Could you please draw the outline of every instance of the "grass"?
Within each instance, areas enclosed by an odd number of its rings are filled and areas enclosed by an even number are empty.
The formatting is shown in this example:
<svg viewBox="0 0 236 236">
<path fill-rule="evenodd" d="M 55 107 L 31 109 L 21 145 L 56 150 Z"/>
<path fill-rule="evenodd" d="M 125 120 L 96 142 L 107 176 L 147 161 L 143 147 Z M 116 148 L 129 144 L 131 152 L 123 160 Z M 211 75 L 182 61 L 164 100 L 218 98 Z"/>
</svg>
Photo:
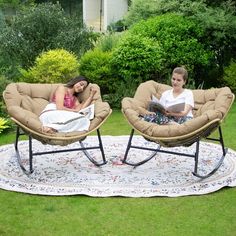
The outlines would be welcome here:
<svg viewBox="0 0 236 236">
<path fill-rule="evenodd" d="M 64 196 L 60 197 L 32 195 L 0 190 L 0 235 L 43 235 L 47 236 L 52 235 L 66 235 L 117 236 L 162 235 L 167 236 L 178 235 L 184 235 L 193 236 L 197 235 L 212 236 L 234 236 L 236 231 L 236 188 L 224 188 L 216 192 L 210 194 L 197 196 L 190 196 L 174 198 L 163 197 L 147 198 L 125 198 L 121 197 L 95 198 L 84 196 Z M 130 128 L 120 111 L 114 111 L 101 129 L 101 135 L 128 135 L 130 132 Z M 224 137 L 226 146 L 236 150 L 236 141 L 234 132 L 236 119 L 236 105 L 235 103 L 225 122 L 222 124 Z M 14 135 L 0 135 L 0 144 L 12 143 L 14 140 Z"/>
</svg>

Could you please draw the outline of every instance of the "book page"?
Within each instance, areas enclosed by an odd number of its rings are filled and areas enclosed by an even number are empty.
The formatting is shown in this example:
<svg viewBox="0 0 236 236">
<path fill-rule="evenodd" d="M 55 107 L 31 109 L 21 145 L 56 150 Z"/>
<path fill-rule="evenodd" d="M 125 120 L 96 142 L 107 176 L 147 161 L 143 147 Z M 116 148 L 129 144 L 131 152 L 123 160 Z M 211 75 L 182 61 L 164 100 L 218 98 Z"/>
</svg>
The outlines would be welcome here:
<svg viewBox="0 0 236 236">
<path fill-rule="evenodd" d="M 157 98 L 153 95 L 152 94 L 152 99 L 150 103 L 149 102 L 148 110 L 152 112 L 158 112 L 156 111 L 163 112 L 165 111 L 165 107 L 161 104 L 158 98 Z"/>
<path fill-rule="evenodd" d="M 160 103 L 159 99 L 153 95 L 152 96 L 152 102 Z"/>
<path fill-rule="evenodd" d="M 87 117 L 91 120 L 94 118 L 94 104 L 92 104 L 87 107 L 80 110 L 79 113 L 82 114 Z"/>
<path fill-rule="evenodd" d="M 151 101 L 149 104 L 148 110 L 151 112 L 157 112 L 158 111 L 163 113 L 165 110 L 165 108 L 161 105 L 163 104 Z"/>
<path fill-rule="evenodd" d="M 180 103 L 173 105 L 168 107 L 168 108 L 165 109 L 170 112 L 178 113 L 184 110 L 185 106 L 185 103 Z"/>
</svg>

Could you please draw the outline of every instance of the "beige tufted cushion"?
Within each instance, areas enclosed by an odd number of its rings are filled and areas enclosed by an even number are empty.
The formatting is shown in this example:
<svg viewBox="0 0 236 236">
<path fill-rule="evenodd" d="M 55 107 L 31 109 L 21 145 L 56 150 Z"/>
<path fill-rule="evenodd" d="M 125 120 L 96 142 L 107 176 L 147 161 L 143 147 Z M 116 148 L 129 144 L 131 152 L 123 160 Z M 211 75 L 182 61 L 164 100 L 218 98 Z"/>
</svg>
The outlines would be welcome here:
<svg viewBox="0 0 236 236">
<path fill-rule="evenodd" d="M 43 134 L 41 130 L 42 125 L 39 119 L 39 116 L 41 112 L 49 102 L 51 97 L 58 85 L 59 84 L 41 84 L 19 83 L 12 83 L 7 86 L 4 92 L 4 98 L 9 115 L 20 123 L 38 134 L 35 134 L 35 137 L 40 138 L 40 133 Z M 95 118 L 91 122 L 89 130 L 90 131 L 95 129 L 107 118 L 111 111 L 109 104 L 105 102 L 102 102 L 99 85 L 94 84 L 89 84 L 86 88 L 80 95 L 78 98 L 81 102 L 88 98 L 91 86 L 93 86 L 97 91 L 94 98 L 95 108 Z M 56 133 L 52 135 L 48 134 L 47 135 L 51 136 L 49 139 L 45 138 L 44 142 L 53 144 L 52 137 L 70 137 L 79 136 L 88 132 L 69 132 L 67 133 Z M 59 139 L 56 143 L 66 145 L 67 143 L 71 143 L 72 139 L 70 140 L 66 140 L 62 144 Z"/>
<path fill-rule="evenodd" d="M 122 110 L 129 123 L 138 131 L 143 135 L 153 140 L 154 141 L 158 141 L 162 140 L 168 142 L 175 142 L 178 138 L 181 142 L 181 139 L 185 140 L 190 139 L 194 135 L 199 134 L 198 130 L 214 121 L 219 123 L 224 118 L 228 111 L 234 99 L 234 96 L 228 87 L 211 89 L 205 90 L 193 90 L 195 105 L 193 113 L 194 113 L 194 119 L 188 121 L 180 125 L 157 125 L 157 124 L 144 121 L 139 118 L 139 114 L 143 114 L 146 110 L 151 99 L 152 94 L 159 98 L 164 91 L 169 89 L 172 87 L 162 84 L 158 83 L 154 81 L 148 81 L 143 83 L 137 88 L 134 98 L 124 98 L 122 101 Z"/>
</svg>

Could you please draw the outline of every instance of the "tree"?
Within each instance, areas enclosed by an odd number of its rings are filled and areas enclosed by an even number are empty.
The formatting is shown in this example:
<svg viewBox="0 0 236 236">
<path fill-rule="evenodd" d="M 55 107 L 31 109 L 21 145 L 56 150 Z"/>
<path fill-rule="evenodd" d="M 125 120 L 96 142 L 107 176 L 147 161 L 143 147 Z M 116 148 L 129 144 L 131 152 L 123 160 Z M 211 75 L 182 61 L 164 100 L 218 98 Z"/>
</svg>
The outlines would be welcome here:
<svg viewBox="0 0 236 236">
<path fill-rule="evenodd" d="M 126 79 L 142 80 L 155 79 L 166 83 L 169 78 L 170 73 L 175 66 L 185 65 L 187 68 L 191 77 L 197 80 L 198 76 L 196 69 L 200 67 L 206 68 L 210 65 L 214 55 L 210 48 L 204 46 L 204 33 L 201 28 L 194 21 L 182 16 L 174 14 L 166 14 L 146 20 L 143 20 L 132 26 L 117 48 L 114 52 L 112 61 L 113 63 L 114 71 L 117 71 L 118 75 L 122 75 Z"/>
<path fill-rule="evenodd" d="M 1 54 L 6 62 L 7 64 L 10 61 L 16 65 L 26 69 L 32 65 L 36 58 L 41 52 L 50 50 L 51 49 L 62 48 L 66 50 L 74 52 L 79 57 L 87 50 L 93 47 L 98 35 L 91 30 L 85 27 L 80 19 L 76 18 L 72 18 L 65 14 L 64 10 L 61 8 L 60 4 L 44 3 L 25 8 L 19 10 L 13 19 L 11 24 L 0 31 L 0 42 L 1 40 L 0 50 Z"/>
<path fill-rule="evenodd" d="M 205 46 L 205 48 L 210 48 L 214 54 L 214 60 L 210 67 L 205 70 L 201 67 L 198 68 L 198 74 L 201 79 L 209 78 L 207 81 L 212 83 L 207 86 L 215 86 L 217 81 L 216 78 L 221 78 L 223 74 L 224 66 L 227 66 L 230 62 L 232 58 L 236 58 L 236 14 L 235 16 L 236 8 L 236 1 L 209 1 L 173 0 L 165 1 L 167 0 L 150 0 L 146 1 L 138 0 L 133 0 L 128 13 L 125 18 L 125 24 L 129 27 L 143 19 L 147 19 L 156 15 L 161 15 L 167 13 L 173 13 L 182 15 L 196 22 L 196 25 L 202 29 L 204 41 L 202 42 Z M 218 80 L 219 84 L 220 80 Z"/>
</svg>

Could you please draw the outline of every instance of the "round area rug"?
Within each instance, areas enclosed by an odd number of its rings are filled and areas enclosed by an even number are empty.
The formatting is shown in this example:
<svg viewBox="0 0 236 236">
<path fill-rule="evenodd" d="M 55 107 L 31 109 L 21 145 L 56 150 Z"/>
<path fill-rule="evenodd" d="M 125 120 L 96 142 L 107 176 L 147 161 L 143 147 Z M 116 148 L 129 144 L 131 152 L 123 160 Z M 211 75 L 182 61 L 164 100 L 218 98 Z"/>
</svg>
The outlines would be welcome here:
<svg viewBox="0 0 236 236">
<path fill-rule="evenodd" d="M 81 151 L 59 153 L 36 156 L 33 159 L 34 172 L 28 176 L 23 173 L 18 164 L 13 144 L 9 145 L 0 146 L 0 157 L 1 161 L 0 172 L 0 188 L 7 190 L 42 195 L 84 195 L 100 197 L 118 196 L 133 197 L 145 197 L 162 196 L 175 197 L 180 196 L 205 194 L 216 191 L 223 187 L 228 186 L 232 187 L 236 186 L 236 152 L 229 149 L 223 164 L 214 175 L 206 179 L 202 180 L 192 175 L 194 164 L 194 158 L 161 153 L 157 153 L 153 159 L 141 166 L 134 168 L 121 162 L 125 152 L 129 136 L 102 136 L 103 146 L 108 163 L 100 167 L 94 166 Z M 199 173 L 203 174 L 211 171 L 214 165 L 221 155 L 221 146 L 211 143 L 201 142 L 200 147 Z M 151 152 L 136 149 L 132 149 L 129 153 L 129 160 L 139 161 L 151 154 Z M 41 151 L 62 148 L 57 146 L 44 145 L 33 139 L 33 147 L 35 151 Z M 21 141 L 19 144 L 19 149 L 26 165 L 28 162 L 28 141 Z M 148 147 L 157 147 L 154 143 L 148 142 L 140 136 L 134 136 L 133 141 L 133 145 L 138 145 Z M 169 148 L 168 150 L 189 153 L 191 154 L 195 152 L 195 144 L 190 147 Z M 85 146 L 98 143 L 96 136 L 88 136 L 84 142 Z M 101 158 L 100 150 L 96 149 L 87 151 L 99 161 Z M 66 147 L 71 148 L 78 147 L 80 143 L 74 143 Z"/>
</svg>

